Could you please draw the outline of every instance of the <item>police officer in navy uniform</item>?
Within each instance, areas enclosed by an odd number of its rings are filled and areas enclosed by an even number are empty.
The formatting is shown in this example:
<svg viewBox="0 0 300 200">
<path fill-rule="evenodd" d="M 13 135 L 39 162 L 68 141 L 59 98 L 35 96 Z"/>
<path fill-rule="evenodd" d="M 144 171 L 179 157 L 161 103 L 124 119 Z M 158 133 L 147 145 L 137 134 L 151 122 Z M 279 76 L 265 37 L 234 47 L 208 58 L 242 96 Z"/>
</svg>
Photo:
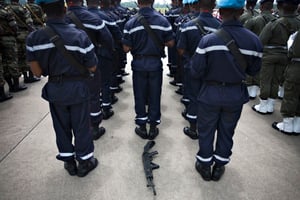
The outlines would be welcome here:
<svg viewBox="0 0 300 200">
<path fill-rule="evenodd" d="M 111 90 L 110 90 L 112 75 L 113 77 L 113 60 L 115 59 L 114 55 L 116 54 L 116 51 L 113 51 L 105 55 L 105 58 L 103 55 L 99 61 L 100 63 L 101 61 L 100 67 L 101 65 L 101 78 L 102 88 L 101 92 L 102 102 L 103 115 L 103 119 L 109 119 L 114 113 L 112 109 L 112 97 L 113 95 Z M 105 24 L 111 33 L 114 40 L 116 50 L 117 49 L 122 49 L 121 38 L 122 40 L 122 33 L 120 29 L 115 20 L 110 17 L 106 13 L 99 9 L 100 1 L 96 0 L 87 0 L 88 10 L 93 13 L 99 16 Z M 109 52 L 109 49 L 105 50 Z"/>
<path fill-rule="evenodd" d="M 186 110 L 182 113 L 184 117 L 190 123 L 190 127 L 185 127 L 183 131 L 188 136 L 193 139 L 198 139 L 196 124 L 197 120 L 197 103 L 196 99 L 199 85 L 197 84 L 192 84 L 192 78 L 190 74 L 190 60 L 195 51 L 200 40 L 203 36 L 211 32 L 215 32 L 220 25 L 220 21 L 212 16 L 212 12 L 215 6 L 215 0 L 200 0 L 200 15 L 196 18 L 186 23 L 182 26 L 179 40 L 177 46 L 179 53 L 185 57 L 184 76 L 184 96 L 186 96 L 186 101 L 183 97 L 182 99 L 186 106 Z M 193 86 L 198 86 L 194 89 Z"/>
<path fill-rule="evenodd" d="M 208 34 L 202 38 L 191 61 L 191 72 L 193 77 L 199 79 L 199 84 L 203 83 L 197 97 L 198 103 L 198 111 L 197 120 L 199 139 L 199 150 L 197 154 L 195 167 L 205 181 L 213 180 L 218 182 L 225 170 L 225 165 L 229 163 L 232 152 L 234 130 L 241 115 L 243 104 L 249 101 L 249 97 L 246 86 L 243 82 L 246 77 L 246 73 L 250 75 L 254 75 L 259 72 L 261 65 L 262 49 L 262 45 L 258 37 L 253 33 L 244 27 L 238 19 L 243 12 L 243 7 L 246 0 L 218 0 L 217 5 L 223 20 L 222 24 L 220 28 L 233 39 L 243 58 L 247 62 L 244 70 L 239 63 L 229 50 L 223 38 L 215 33 Z M 214 162 L 213 170 L 210 169 Z M 216 143 L 213 142 L 216 138 Z"/>
<path fill-rule="evenodd" d="M 135 110 L 136 114 L 135 121 L 138 126 L 135 130 L 136 134 L 137 134 L 144 139 L 153 139 L 158 135 L 159 131 L 156 125 L 160 124 L 161 112 L 160 108 L 161 104 L 162 70 L 163 71 L 161 58 L 164 56 L 163 47 L 167 46 L 171 47 L 174 43 L 174 37 L 170 23 L 159 13 L 152 8 L 153 0 L 138 0 L 139 10 L 138 14 L 127 22 L 124 29 L 123 48 L 125 52 L 131 51 L 133 58 L 131 65 L 133 73 L 133 86 L 135 105 Z M 150 37 L 144 27 L 138 19 L 138 16 L 143 16 L 157 37 L 157 43 L 161 43 L 161 47 L 155 43 L 153 38 Z M 146 124 L 148 121 L 150 124 L 149 134 L 147 133 Z"/>
<path fill-rule="evenodd" d="M 89 131 L 89 125 L 90 121 L 89 114 L 89 100 L 90 96 L 87 82 L 88 76 L 84 75 L 74 66 L 69 63 L 58 49 L 56 49 L 45 29 L 41 29 L 30 33 L 26 41 L 27 57 L 27 61 L 29 62 L 31 69 L 35 76 L 40 77 L 41 75 L 48 76 L 48 81 L 42 91 L 42 97 L 49 102 L 51 115 L 56 136 L 56 142 L 59 153 L 56 157 L 59 160 L 64 161 L 64 166 L 70 175 L 76 175 L 80 177 L 86 176 L 92 170 L 97 167 L 98 162 L 94 155 L 94 148 L 92 135 Z M 86 33 L 67 24 L 64 19 L 65 15 L 65 8 L 63 0 L 36 0 L 37 4 L 41 5 L 44 11 L 47 15 L 47 19 L 46 23 L 62 40 L 68 53 L 72 55 L 81 65 L 91 72 L 96 72 L 97 58 L 94 51 L 94 46 L 89 39 Z M 78 167 L 75 159 L 79 162 Z M 74 136 L 74 145 L 72 142 Z"/>
<path fill-rule="evenodd" d="M 114 48 L 114 45 L 111 33 L 109 31 L 102 20 L 96 15 L 88 11 L 86 7 L 82 6 L 84 2 L 81 0 L 67 0 L 68 10 L 66 21 L 71 24 L 75 24 L 75 22 L 73 21 L 70 13 L 73 13 L 82 24 L 85 28 L 88 33 L 89 31 L 89 36 L 92 41 L 96 47 L 96 53 L 100 61 L 104 57 L 109 57 Z M 97 70 L 94 74 L 94 79 L 89 82 L 91 93 L 91 114 L 90 112 L 91 120 L 91 130 L 94 136 L 94 140 L 98 139 L 106 132 L 103 126 L 99 127 L 103 117 L 102 112 L 100 99 L 101 85 L 101 62 L 102 61 L 98 62 L 98 66 Z"/>
</svg>

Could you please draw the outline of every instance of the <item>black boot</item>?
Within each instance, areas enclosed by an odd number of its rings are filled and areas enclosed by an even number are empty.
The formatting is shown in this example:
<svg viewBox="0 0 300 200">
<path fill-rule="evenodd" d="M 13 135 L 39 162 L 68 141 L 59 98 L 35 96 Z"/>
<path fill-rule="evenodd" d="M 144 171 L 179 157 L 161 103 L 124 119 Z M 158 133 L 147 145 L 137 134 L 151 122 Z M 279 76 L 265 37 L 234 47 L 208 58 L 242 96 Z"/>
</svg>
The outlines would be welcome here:
<svg viewBox="0 0 300 200">
<path fill-rule="evenodd" d="M 92 132 L 93 140 L 98 140 L 100 137 L 104 135 L 106 130 L 105 129 L 104 127 L 93 126 L 91 132 Z"/>
<path fill-rule="evenodd" d="M 20 85 L 19 82 L 19 78 L 17 77 L 13 77 L 13 84 L 12 88 L 9 89 L 10 92 L 18 92 L 26 89 L 28 88 L 24 85 Z"/>
<path fill-rule="evenodd" d="M 12 98 L 13 98 L 13 96 L 9 94 L 5 94 L 4 86 L 0 86 L 0 102 L 3 102 Z"/>
<path fill-rule="evenodd" d="M 142 125 L 140 125 L 140 126 L 135 128 L 135 133 L 143 139 L 148 139 L 147 129 L 146 128 L 146 124 Z"/>
<path fill-rule="evenodd" d="M 77 167 L 76 162 L 73 158 L 73 160 L 67 161 L 64 162 L 64 167 L 71 176 L 73 176 L 77 174 Z"/>
<path fill-rule="evenodd" d="M 149 135 L 149 139 L 152 140 L 153 140 L 158 136 L 159 132 L 159 129 L 155 126 L 157 125 L 150 125 Z"/>
<path fill-rule="evenodd" d="M 28 71 L 24 72 L 23 71 L 24 79 L 24 83 L 31 83 L 35 82 L 40 81 L 40 78 L 33 77 L 35 76 L 33 74 L 30 70 L 27 72 Z M 28 73 L 29 75 L 26 74 Z"/>
<path fill-rule="evenodd" d="M 95 158 L 93 157 L 87 160 L 80 161 L 78 167 L 77 171 L 77 175 L 78 177 L 82 177 L 86 176 L 89 172 L 96 168 L 98 164 L 98 160 Z"/>
<path fill-rule="evenodd" d="M 8 75 L 6 76 L 4 76 L 4 78 L 7 83 L 9 87 L 9 89 L 10 91 L 13 87 L 12 76 Z"/>
<path fill-rule="evenodd" d="M 103 113 L 102 111 L 103 115 L 103 120 L 106 120 L 110 118 L 110 117 L 114 115 L 114 111 L 111 109 L 103 109 Z"/>
<path fill-rule="evenodd" d="M 184 127 L 183 132 L 192 139 L 194 140 L 198 139 L 198 135 L 196 125 L 196 123 L 190 123 L 190 127 Z"/>
</svg>

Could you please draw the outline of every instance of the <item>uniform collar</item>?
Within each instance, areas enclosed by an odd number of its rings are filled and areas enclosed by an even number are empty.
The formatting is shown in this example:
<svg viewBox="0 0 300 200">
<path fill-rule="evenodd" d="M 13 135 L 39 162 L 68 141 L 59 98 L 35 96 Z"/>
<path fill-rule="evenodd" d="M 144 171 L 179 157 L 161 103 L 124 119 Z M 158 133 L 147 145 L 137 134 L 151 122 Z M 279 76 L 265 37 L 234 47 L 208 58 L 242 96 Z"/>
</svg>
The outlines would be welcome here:
<svg viewBox="0 0 300 200">
<path fill-rule="evenodd" d="M 83 6 L 69 6 L 68 9 L 69 11 L 73 10 L 77 10 L 81 9 L 82 11 L 82 9 L 87 10 L 87 8 Z"/>
<path fill-rule="evenodd" d="M 142 14 L 146 14 L 149 13 L 153 11 L 153 8 L 149 7 L 142 7 L 144 8 L 140 8 L 138 12 Z"/>
<path fill-rule="evenodd" d="M 226 21 L 221 24 L 221 28 L 222 27 L 234 26 L 243 27 L 243 25 L 240 21 L 236 20 L 228 20 L 230 21 Z"/>
<path fill-rule="evenodd" d="M 47 19 L 46 23 L 47 25 L 52 24 L 67 24 L 65 20 L 66 19 L 56 18 L 49 18 L 51 19 Z"/>
<path fill-rule="evenodd" d="M 200 16 L 205 17 L 213 17 L 211 13 L 209 12 L 200 12 Z"/>
</svg>

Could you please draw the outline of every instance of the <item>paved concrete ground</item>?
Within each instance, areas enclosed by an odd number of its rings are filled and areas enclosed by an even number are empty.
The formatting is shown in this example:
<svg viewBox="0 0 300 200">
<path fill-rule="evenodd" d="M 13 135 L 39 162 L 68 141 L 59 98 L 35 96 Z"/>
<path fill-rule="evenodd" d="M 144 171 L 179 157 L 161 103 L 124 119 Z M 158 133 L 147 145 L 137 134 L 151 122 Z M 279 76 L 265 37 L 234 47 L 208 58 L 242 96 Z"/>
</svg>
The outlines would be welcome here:
<svg viewBox="0 0 300 200">
<path fill-rule="evenodd" d="M 271 122 L 281 119 L 279 111 L 280 101 L 276 101 L 276 112 L 270 116 L 260 116 L 252 111 L 251 106 L 257 101 L 252 101 L 245 105 L 241 119 L 236 130 L 235 141 L 231 163 L 227 166 L 225 174 L 219 182 L 204 182 L 194 168 L 195 156 L 198 149 L 198 142 L 190 139 L 183 134 L 182 130 L 187 124 L 180 114 L 183 108 L 179 102 L 180 96 L 174 93 L 175 87 L 168 84 L 169 78 L 165 75 L 162 96 L 162 123 L 159 127 L 160 133 L 153 148 L 160 153 L 153 161 L 160 165 L 160 169 L 154 171 L 154 180 L 158 196 L 154 197 L 152 191 L 146 186 L 141 157 L 142 151 L 146 142 L 134 134 L 134 115 L 131 76 L 125 77 L 124 91 L 117 95 L 120 100 L 114 107 L 115 115 L 103 124 L 107 130 L 106 134 L 95 143 L 95 156 L 100 160 L 100 165 L 85 178 L 70 177 L 63 168 L 63 163 L 54 159 L 57 152 L 51 118 L 49 112 L 48 104 L 40 98 L 41 89 L 46 81 L 45 77 L 40 82 L 29 85 L 27 90 L 14 95 L 13 100 L 0 104 L 0 200 L 144 200 L 253 200 L 295 200 L 300 199 L 300 137 L 282 135 L 271 128 Z"/>
</svg>

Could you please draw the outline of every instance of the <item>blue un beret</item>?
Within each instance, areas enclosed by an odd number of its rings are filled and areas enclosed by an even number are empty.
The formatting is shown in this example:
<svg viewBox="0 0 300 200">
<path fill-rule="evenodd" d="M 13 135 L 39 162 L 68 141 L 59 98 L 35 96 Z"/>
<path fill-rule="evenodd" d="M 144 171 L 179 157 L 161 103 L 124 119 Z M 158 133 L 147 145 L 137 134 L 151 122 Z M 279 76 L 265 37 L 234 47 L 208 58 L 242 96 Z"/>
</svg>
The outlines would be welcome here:
<svg viewBox="0 0 300 200">
<path fill-rule="evenodd" d="M 220 8 L 243 8 L 245 4 L 245 0 L 217 0 L 217 6 Z"/>
<path fill-rule="evenodd" d="M 64 0 L 35 0 L 35 3 L 39 5 L 42 4 L 48 4 L 61 1 L 64 2 Z"/>
<path fill-rule="evenodd" d="M 198 0 L 188 0 L 190 4 L 193 4 L 198 2 Z"/>
</svg>

